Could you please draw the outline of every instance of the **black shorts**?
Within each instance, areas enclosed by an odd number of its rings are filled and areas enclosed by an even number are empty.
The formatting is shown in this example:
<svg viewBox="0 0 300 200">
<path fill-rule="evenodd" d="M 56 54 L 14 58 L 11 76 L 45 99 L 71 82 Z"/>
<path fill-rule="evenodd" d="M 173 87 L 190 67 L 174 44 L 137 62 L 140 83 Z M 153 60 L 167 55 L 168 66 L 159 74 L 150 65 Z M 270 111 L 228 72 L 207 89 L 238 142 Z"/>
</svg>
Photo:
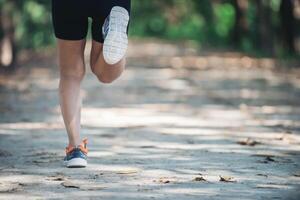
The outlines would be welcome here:
<svg viewBox="0 0 300 200">
<path fill-rule="evenodd" d="M 104 40 L 102 34 L 102 26 L 106 18 L 109 14 L 113 6 L 117 6 L 124 7 L 130 13 L 131 0 L 52 0 L 52 19 L 54 28 L 55 36 L 60 39 L 69 40 L 80 40 L 86 38 L 88 30 L 88 18 L 90 17 L 92 20 L 92 36 L 93 40 L 103 43 Z"/>
</svg>

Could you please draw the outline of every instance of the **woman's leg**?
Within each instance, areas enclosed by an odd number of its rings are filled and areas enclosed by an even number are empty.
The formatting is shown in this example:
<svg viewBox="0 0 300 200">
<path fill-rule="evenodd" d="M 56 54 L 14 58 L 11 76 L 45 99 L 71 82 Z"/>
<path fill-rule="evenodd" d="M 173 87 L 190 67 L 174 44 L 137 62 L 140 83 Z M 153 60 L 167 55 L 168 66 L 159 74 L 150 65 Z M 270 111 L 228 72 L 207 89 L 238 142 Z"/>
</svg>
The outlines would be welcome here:
<svg viewBox="0 0 300 200">
<path fill-rule="evenodd" d="M 61 110 L 65 125 L 68 135 L 69 141 L 69 145 L 74 146 L 78 146 L 80 143 L 80 124 L 81 110 L 81 106 L 80 85 L 85 73 L 84 54 L 86 40 L 73 41 L 57 39 L 59 60 L 60 74 L 59 90 L 60 104 Z"/>
<path fill-rule="evenodd" d="M 121 75 L 125 67 L 126 62 L 125 58 L 122 59 L 117 63 L 113 65 L 110 65 L 105 62 L 103 55 L 103 44 L 93 40 L 92 43 L 92 47 L 91 51 L 90 62 L 91 68 L 93 73 L 97 76 L 98 80 L 104 83 L 111 83 Z"/>
</svg>

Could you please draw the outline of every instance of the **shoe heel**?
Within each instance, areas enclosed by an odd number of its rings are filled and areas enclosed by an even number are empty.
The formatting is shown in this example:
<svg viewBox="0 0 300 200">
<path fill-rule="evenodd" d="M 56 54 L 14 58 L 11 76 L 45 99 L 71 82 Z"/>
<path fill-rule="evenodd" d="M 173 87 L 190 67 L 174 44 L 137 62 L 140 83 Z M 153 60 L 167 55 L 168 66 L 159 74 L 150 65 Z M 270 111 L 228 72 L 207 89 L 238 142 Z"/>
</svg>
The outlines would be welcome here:
<svg viewBox="0 0 300 200">
<path fill-rule="evenodd" d="M 82 168 L 87 166 L 87 161 L 85 159 L 81 158 L 74 158 L 66 162 L 66 166 L 69 168 Z"/>
</svg>

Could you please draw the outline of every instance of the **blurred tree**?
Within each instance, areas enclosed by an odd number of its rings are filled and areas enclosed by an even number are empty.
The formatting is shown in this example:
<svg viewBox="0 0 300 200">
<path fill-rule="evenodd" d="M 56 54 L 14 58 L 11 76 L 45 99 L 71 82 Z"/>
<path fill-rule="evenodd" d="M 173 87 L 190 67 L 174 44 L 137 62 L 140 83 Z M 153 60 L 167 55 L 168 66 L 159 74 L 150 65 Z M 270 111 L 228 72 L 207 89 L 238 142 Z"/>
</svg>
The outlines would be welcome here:
<svg viewBox="0 0 300 200">
<path fill-rule="evenodd" d="M 206 39 L 207 42 L 212 42 L 212 40 L 214 40 L 216 36 L 214 27 L 215 21 L 212 1 L 210 0 L 201 0 L 203 1 L 194 0 L 193 3 L 195 4 L 196 12 L 203 17 L 205 25 L 201 31 L 203 31 L 203 34 L 209 36 L 211 36 Z"/>
<path fill-rule="evenodd" d="M 284 52 L 292 53 L 296 52 L 295 42 L 300 32 L 299 20 L 297 21 L 293 14 L 295 0 L 195 0 L 132 0 L 132 18 L 129 31 L 131 36 L 140 37 L 153 37 L 171 40 L 171 41 L 182 40 L 187 40 L 202 47 L 227 48 L 232 46 L 239 50 L 256 54 L 257 55 L 263 54 L 274 55 Z M 10 66 L 15 62 L 17 50 L 30 48 L 37 49 L 54 43 L 55 38 L 53 34 L 51 19 L 51 1 L 39 0 L 0 0 L 0 65 L 5 65 Z"/>
<path fill-rule="evenodd" d="M 294 5 L 292 0 L 283 0 L 281 1 L 280 10 L 282 33 L 282 37 L 284 46 L 287 48 L 290 53 L 294 53 L 295 51 L 295 32 L 294 27 L 295 23 L 294 12 Z"/>
<path fill-rule="evenodd" d="M 273 55 L 273 44 L 274 40 L 273 39 L 273 33 L 271 19 L 271 14 L 270 1 L 268 0 L 255 0 L 256 7 L 257 13 L 256 11 L 257 26 L 258 32 L 257 30 L 256 48 L 261 50 L 269 55 Z"/>
<path fill-rule="evenodd" d="M 248 2 L 244 0 L 232 0 L 231 2 L 233 5 L 235 11 L 234 26 L 232 31 L 233 33 L 231 37 L 232 37 L 233 45 L 234 43 L 235 47 L 239 47 L 242 42 L 243 37 L 245 37 L 248 31 L 248 24 L 246 16 L 246 11 L 248 7 Z"/>
<path fill-rule="evenodd" d="M 54 39 L 53 33 L 51 25 L 50 11 L 51 1 L 37 0 L 0 0 L 0 65 L 6 66 L 6 69 L 13 69 L 14 64 L 17 59 L 17 53 L 19 49 L 38 48 L 48 45 L 53 43 Z"/>
<path fill-rule="evenodd" d="M 0 1 L 0 11 L 1 9 L 0 18 L 0 36 L 1 34 L 0 41 L 0 66 L 8 67 L 6 68 L 8 69 L 12 69 L 16 60 L 16 56 L 17 52 L 16 50 L 15 33 L 15 25 L 13 19 L 13 10 L 15 6 L 15 2 L 12 0 L 4 3 L 4 0 Z"/>
</svg>

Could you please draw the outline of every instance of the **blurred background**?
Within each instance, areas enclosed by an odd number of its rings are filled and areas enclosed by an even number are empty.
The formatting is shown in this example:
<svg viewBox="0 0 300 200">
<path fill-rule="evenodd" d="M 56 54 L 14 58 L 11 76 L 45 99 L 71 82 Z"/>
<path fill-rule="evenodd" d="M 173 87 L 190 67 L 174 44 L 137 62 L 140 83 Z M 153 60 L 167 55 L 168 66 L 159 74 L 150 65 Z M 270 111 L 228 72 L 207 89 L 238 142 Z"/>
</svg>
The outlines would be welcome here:
<svg viewBox="0 0 300 200">
<path fill-rule="evenodd" d="M 166 0 L 162 1 L 158 0 L 132 0 L 132 20 L 130 26 L 130 34 L 131 38 L 157 38 L 168 41 L 177 42 L 185 42 L 203 52 L 210 51 L 224 52 L 229 51 L 241 52 L 256 57 L 275 57 L 284 59 L 289 58 L 297 59 L 300 51 L 300 0 L 255 0 L 251 1 L 245 0 Z M 20 51 L 25 49 L 38 50 L 54 46 L 55 39 L 53 35 L 51 20 L 51 1 L 39 0 L 0 0 L 1 18 L 0 32 L 1 46 L 0 52 L 1 58 L 1 66 L 13 66 L 18 57 Z"/>
<path fill-rule="evenodd" d="M 29 199 L 57 198 L 66 199 L 68 195 L 109 199 L 231 199 L 286 199 L 294 199 L 300 196 L 300 46 L 300 0 L 132 0 L 132 16 L 126 69 L 120 78 L 111 84 L 100 84 L 87 64 L 87 72 L 81 86 L 83 101 L 81 126 L 82 136 L 90 139 L 89 147 L 91 164 L 88 170 L 62 170 L 61 163 L 67 141 L 67 136 L 60 110 L 58 91 L 59 75 L 55 41 L 51 19 L 51 0 L 0 0 L 0 37 L 1 41 L 0 94 L 0 199 Z M 81 183 L 68 190 L 60 183 L 65 180 Z M 89 39 L 84 57 L 88 63 L 91 44 Z M 226 184 L 220 176 L 233 177 L 234 184 Z"/>
</svg>

